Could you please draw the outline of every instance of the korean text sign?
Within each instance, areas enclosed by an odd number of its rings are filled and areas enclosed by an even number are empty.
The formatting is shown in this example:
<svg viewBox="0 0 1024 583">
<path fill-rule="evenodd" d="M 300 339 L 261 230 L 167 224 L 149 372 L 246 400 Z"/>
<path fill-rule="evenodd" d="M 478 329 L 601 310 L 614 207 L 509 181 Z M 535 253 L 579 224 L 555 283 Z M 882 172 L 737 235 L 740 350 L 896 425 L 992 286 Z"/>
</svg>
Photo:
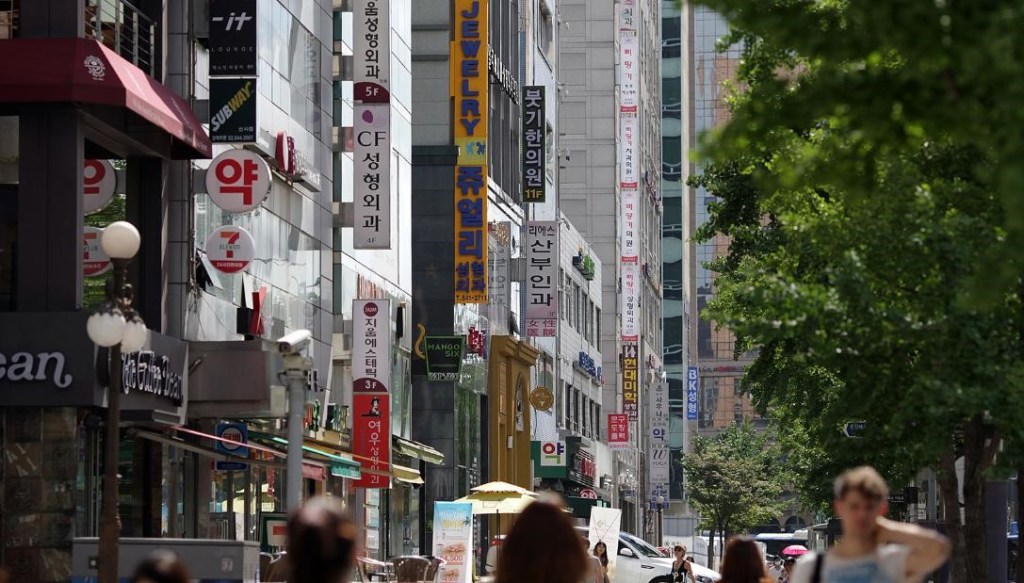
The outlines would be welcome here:
<svg viewBox="0 0 1024 583">
<path fill-rule="evenodd" d="M 390 300 L 374 300 L 358 299 L 353 301 L 353 334 L 352 363 L 353 393 L 386 393 L 390 391 L 392 342 L 390 336 L 390 317 L 391 311 Z"/>
<path fill-rule="evenodd" d="M 556 333 L 559 310 L 558 299 L 559 247 L 558 236 L 560 224 L 556 221 L 533 221 L 527 223 L 527 276 L 528 290 L 526 314 L 527 336 L 538 337 L 554 337 Z"/>
<path fill-rule="evenodd" d="M 698 420 L 698 403 L 699 381 L 698 367 L 689 367 L 687 377 L 687 420 Z"/>
<path fill-rule="evenodd" d="M 626 414 L 608 414 L 608 445 L 610 449 L 628 449 L 630 440 L 629 435 L 629 416 Z"/>
<path fill-rule="evenodd" d="M 670 468 L 669 439 L 669 419 L 668 386 L 666 380 L 653 384 L 648 394 L 649 417 L 648 424 L 650 433 L 649 458 L 649 483 L 652 499 L 662 496 L 669 499 Z"/>
<path fill-rule="evenodd" d="M 481 0 L 453 0 L 455 19 L 454 41 L 451 46 L 451 94 L 454 99 L 454 139 L 459 152 L 455 173 L 454 205 L 455 303 L 484 304 L 488 303 L 487 218 L 488 192 L 488 72 L 488 3 Z"/>
<path fill-rule="evenodd" d="M 545 105 L 545 86 L 525 86 L 523 94 L 524 99 L 522 116 L 523 134 L 522 156 L 523 170 L 523 201 L 527 203 L 545 203 L 547 175 L 545 166 L 546 158 L 546 128 Z"/>
<path fill-rule="evenodd" d="M 638 347 L 636 343 L 623 343 L 622 376 L 623 410 L 628 415 L 630 420 L 636 420 L 638 417 L 639 370 Z"/>
<path fill-rule="evenodd" d="M 383 393 L 379 394 L 357 393 L 353 395 L 353 452 L 361 463 L 362 477 L 353 486 L 367 488 L 390 488 L 391 450 L 390 407 L 390 395 Z"/>
</svg>

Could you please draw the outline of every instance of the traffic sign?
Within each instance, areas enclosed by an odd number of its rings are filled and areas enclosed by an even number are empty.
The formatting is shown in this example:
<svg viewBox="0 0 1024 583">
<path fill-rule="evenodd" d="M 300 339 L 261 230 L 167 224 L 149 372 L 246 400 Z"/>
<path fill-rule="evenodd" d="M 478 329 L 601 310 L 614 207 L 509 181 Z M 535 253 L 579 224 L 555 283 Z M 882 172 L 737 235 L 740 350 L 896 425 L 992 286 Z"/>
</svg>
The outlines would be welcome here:
<svg viewBox="0 0 1024 583">
<path fill-rule="evenodd" d="M 216 428 L 216 436 L 234 443 L 217 440 L 215 448 L 218 452 L 243 458 L 248 457 L 249 451 L 245 444 L 247 443 L 247 425 L 240 423 L 219 423 Z M 247 463 L 240 461 L 230 460 L 232 461 L 217 461 L 215 467 L 219 471 L 238 471 L 247 469 Z"/>
<path fill-rule="evenodd" d="M 846 437 L 851 438 L 861 437 L 865 431 L 866 425 L 866 421 L 859 421 L 855 422 L 849 422 L 844 425 L 843 432 Z"/>
</svg>

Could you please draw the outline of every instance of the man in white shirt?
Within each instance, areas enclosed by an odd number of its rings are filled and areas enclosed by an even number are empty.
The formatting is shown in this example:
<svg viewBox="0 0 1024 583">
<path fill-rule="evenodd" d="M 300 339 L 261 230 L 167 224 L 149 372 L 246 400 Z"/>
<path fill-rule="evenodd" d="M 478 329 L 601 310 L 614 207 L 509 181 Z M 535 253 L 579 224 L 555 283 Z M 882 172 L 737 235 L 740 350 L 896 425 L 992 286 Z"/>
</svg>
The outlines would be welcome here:
<svg viewBox="0 0 1024 583">
<path fill-rule="evenodd" d="M 912 525 L 889 520 L 883 517 L 888 510 L 888 487 L 877 471 L 869 467 L 860 467 L 843 473 L 836 481 L 834 505 L 836 516 L 842 520 L 843 538 L 821 561 L 816 554 L 806 554 L 797 565 L 790 583 L 916 583 L 945 563 L 950 553 L 950 542 L 937 532 Z"/>
</svg>

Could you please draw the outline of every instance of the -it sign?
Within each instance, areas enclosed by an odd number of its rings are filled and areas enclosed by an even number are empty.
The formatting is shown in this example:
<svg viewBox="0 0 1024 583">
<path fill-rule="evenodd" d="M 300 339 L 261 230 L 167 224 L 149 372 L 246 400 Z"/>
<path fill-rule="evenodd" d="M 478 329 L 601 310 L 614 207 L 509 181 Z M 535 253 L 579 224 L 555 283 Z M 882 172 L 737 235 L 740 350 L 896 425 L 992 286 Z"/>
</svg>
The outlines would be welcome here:
<svg viewBox="0 0 1024 583">
<path fill-rule="evenodd" d="M 206 172 L 206 182 L 207 192 L 212 202 L 225 211 L 232 213 L 246 213 L 258 208 L 266 199 L 269 194 L 272 181 L 269 166 L 259 154 L 245 149 L 229 149 L 215 158 Z"/>
<path fill-rule="evenodd" d="M 211 264 L 217 269 L 226 273 L 234 273 L 244 270 L 254 258 L 255 250 L 254 238 L 244 229 L 236 226 L 224 226 L 213 231 L 208 238 L 206 244 L 206 251 Z"/>
<path fill-rule="evenodd" d="M 116 171 L 108 160 L 85 160 L 83 171 L 83 214 L 91 214 L 103 209 L 112 201 L 117 185 Z"/>
</svg>

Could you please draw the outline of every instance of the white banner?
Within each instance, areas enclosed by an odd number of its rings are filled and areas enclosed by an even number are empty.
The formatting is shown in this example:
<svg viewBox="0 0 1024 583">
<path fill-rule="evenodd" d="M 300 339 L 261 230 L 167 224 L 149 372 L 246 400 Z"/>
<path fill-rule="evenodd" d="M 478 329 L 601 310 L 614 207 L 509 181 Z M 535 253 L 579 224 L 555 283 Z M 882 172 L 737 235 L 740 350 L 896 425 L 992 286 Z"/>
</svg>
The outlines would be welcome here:
<svg viewBox="0 0 1024 583">
<path fill-rule="evenodd" d="M 640 277 L 638 263 L 620 263 L 620 272 L 622 280 L 621 305 L 620 310 L 622 321 L 621 341 L 626 342 L 638 342 L 640 321 L 639 304 Z"/>
<path fill-rule="evenodd" d="M 639 121 L 635 115 L 620 115 L 619 167 L 620 185 L 623 189 L 629 188 L 637 189 L 639 185 L 639 158 L 637 152 L 637 145 L 639 138 Z"/>
<path fill-rule="evenodd" d="M 591 555 L 596 543 L 603 542 L 607 548 L 607 555 L 609 560 L 608 569 L 608 580 L 615 581 L 615 575 L 616 559 L 618 555 L 618 542 L 621 525 L 621 510 L 616 508 L 595 507 L 591 507 L 591 513 L 588 531 L 588 536 Z"/>
<path fill-rule="evenodd" d="M 354 136 L 353 155 L 355 184 L 354 205 L 353 247 L 357 249 L 391 249 L 391 157 L 389 77 L 390 73 L 390 18 L 388 0 L 354 0 L 353 11 L 354 45 L 353 49 L 354 81 Z"/>
<path fill-rule="evenodd" d="M 391 356 L 392 344 L 390 336 L 391 327 L 390 320 L 390 300 L 373 299 L 369 300 L 357 299 L 353 303 L 353 313 L 352 377 L 354 393 L 385 393 L 390 391 L 391 371 Z"/>
<path fill-rule="evenodd" d="M 669 499 L 670 463 L 668 386 L 666 381 L 660 380 L 651 387 L 648 394 L 650 443 L 649 458 L 649 475 L 650 497 L 651 501 L 655 501 L 661 495 L 667 503 Z"/>
<path fill-rule="evenodd" d="M 560 224 L 556 221 L 532 221 L 527 223 L 526 249 L 527 253 L 527 284 L 526 335 L 536 337 L 552 337 L 556 335 L 559 312 L 558 298 L 559 254 L 558 232 Z"/>
<path fill-rule="evenodd" d="M 620 253 L 622 263 L 638 263 L 638 241 L 640 225 L 639 220 L 639 194 L 635 188 L 627 189 L 623 188 L 621 192 L 620 207 Z"/>
<path fill-rule="evenodd" d="M 639 43 L 636 31 L 625 29 L 619 32 L 620 51 L 619 72 L 620 100 L 620 112 L 627 113 L 634 113 L 638 111 L 639 94 L 638 90 L 639 68 Z"/>
<path fill-rule="evenodd" d="M 511 304 L 511 222 L 507 221 L 493 222 L 488 225 L 488 269 L 489 308 L 492 332 L 497 335 L 507 335 L 509 315 Z"/>
<path fill-rule="evenodd" d="M 433 555 L 444 560 L 446 564 L 440 569 L 439 580 L 448 583 L 470 583 L 472 579 L 473 555 L 473 504 L 466 502 L 447 502 L 437 501 L 434 507 L 433 534 Z"/>
</svg>

